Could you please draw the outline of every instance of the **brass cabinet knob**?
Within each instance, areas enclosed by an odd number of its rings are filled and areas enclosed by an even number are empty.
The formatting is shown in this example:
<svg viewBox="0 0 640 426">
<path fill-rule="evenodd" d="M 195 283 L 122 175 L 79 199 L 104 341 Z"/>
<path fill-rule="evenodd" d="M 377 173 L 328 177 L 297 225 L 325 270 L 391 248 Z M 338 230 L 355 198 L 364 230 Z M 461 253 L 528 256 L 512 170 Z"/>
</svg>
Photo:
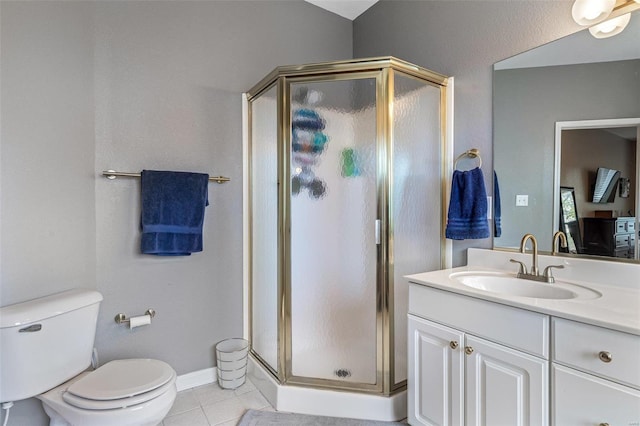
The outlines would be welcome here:
<svg viewBox="0 0 640 426">
<path fill-rule="evenodd" d="M 473 353 L 474 349 L 470 346 L 466 346 L 465 348 L 465 352 L 467 355 L 471 355 Z"/>
<path fill-rule="evenodd" d="M 453 349 L 457 349 L 459 344 L 458 343 L 457 341 L 451 341 L 449 344 L 450 348 Z"/>
<path fill-rule="evenodd" d="M 599 358 L 602 362 L 609 363 L 612 361 L 612 356 L 610 352 L 606 351 L 600 351 L 598 355 Z"/>
</svg>

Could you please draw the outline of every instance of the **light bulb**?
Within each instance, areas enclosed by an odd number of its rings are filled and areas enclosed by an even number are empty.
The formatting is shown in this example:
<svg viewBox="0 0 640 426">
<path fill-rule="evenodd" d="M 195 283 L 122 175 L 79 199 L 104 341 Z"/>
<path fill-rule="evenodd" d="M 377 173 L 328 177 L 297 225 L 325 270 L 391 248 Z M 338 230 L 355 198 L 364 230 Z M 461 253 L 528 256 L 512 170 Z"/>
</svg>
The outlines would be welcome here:
<svg viewBox="0 0 640 426">
<path fill-rule="evenodd" d="M 584 26 L 592 25 L 600 22 L 607 18 L 612 12 L 616 2 L 616 0 L 575 0 L 572 9 L 572 16 L 575 22 Z"/>
<path fill-rule="evenodd" d="M 618 34 L 622 32 L 628 24 L 631 17 L 630 13 L 611 19 L 589 28 L 590 33 L 596 38 L 606 38 L 611 37 Z"/>
</svg>

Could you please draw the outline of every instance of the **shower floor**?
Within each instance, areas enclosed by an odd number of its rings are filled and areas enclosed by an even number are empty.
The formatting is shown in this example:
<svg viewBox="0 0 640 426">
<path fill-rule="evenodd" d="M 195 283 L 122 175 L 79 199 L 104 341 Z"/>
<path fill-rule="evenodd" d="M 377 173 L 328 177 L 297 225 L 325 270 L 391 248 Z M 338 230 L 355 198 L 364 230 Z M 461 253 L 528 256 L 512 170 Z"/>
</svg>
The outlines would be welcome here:
<svg viewBox="0 0 640 426">
<path fill-rule="evenodd" d="M 352 342 L 347 349 L 336 346 L 310 348 L 292 353 L 292 372 L 293 376 L 334 380 L 340 380 L 352 383 L 376 384 L 376 348 L 368 342 Z"/>
</svg>

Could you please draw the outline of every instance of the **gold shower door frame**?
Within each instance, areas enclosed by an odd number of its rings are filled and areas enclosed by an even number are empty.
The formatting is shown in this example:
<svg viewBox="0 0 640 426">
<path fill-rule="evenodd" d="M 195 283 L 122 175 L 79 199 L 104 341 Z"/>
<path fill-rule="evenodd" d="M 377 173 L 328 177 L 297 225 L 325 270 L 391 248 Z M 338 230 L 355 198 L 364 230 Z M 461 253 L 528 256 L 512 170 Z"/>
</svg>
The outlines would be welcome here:
<svg viewBox="0 0 640 426">
<path fill-rule="evenodd" d="M 294 66 L 278 67 L 247 93 L 249 107 L 248 122 L 252 124 L 251 113 L 252 101 L 275 86 L 277 91 L 277 109 L 278 125 L 277 129 L 278 189 L 278 256 L 277 279 L 278 321 L 277 340 L 278 362 L 277 371 L 251 348 L 252 355 L 282 384 L 364 392 L 389 395 L 406 388 L 406 379 L 396 384 L 394 374 L 394 318 L 393 203 L 393 125 L 394 78 L 396 74 L 415 79 L 440 90 L 440 192 L 441 208 L 440 266 L 445 267 L 446 183 L 445 168 L 446 153 L 446 77 L 392 57 L 385 57 L 350 61 L 345 61 Z M 376 150 L 377 176 L 376 180 L 377 218 L 381 221 L 380 243 L 377 247 L 376 263 L 376 384 L 349 382 L 292 375 L 291 270 L 291 206 L 290 202 L 291 160 L 291 113 L 290 88 L 292 84 L 303 83 L 353 80 L 358 79 L 376 79 Z M 250 216 L 249 223 L 249 338 L 252 342 L 253 285 L 252 238 L 253 208 L 250 201 L 248 211 Z M 252 201 L 252 128 L 249 124 L 249 194 L 248 199 Z"/>
</svg>

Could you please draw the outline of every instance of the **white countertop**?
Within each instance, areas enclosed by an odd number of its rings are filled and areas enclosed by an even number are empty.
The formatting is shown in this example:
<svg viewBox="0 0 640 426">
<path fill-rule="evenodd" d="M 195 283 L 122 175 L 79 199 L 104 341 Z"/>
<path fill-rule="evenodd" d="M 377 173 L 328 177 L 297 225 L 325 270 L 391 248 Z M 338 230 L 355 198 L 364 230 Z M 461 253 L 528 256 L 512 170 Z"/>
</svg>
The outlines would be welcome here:
<svg viewBox="0 0 640 426">
<path fill-rule="evenodd" d="M 589 288 L 600 293 L 601 297 L 594 298 L 556 299 L 543 299 L 517 296 L 481 290 L 466 286 L 459 281 L 449 276 L 453 273 L 460 272 L 494 272 L 507 273 L 514 277 L 517 270 L 517 265 L 513 265 L 510 269 L 499 269 L 473 265 L 417 274 L 406 276 L 409 282 L 515 307 L 608 328 L 624 332 L 640 335 L 640 288 L 604 284 L 562 277 L 560 281 Z"/>
</svg>

